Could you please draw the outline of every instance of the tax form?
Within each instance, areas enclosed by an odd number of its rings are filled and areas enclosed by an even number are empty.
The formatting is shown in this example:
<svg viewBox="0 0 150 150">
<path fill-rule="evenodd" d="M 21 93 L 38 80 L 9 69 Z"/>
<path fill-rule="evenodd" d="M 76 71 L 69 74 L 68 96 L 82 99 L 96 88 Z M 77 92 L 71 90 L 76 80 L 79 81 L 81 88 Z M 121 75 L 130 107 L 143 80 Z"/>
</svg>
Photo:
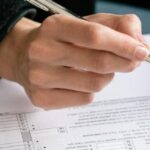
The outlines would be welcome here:
<svg viewBox="0 0 150 150">
<path fill-rule="evenodd" d="M 95 101 L 89 105 L 81 107 L 48 111 L 46 112 L 38 109 L 32 106 L 23 89 L 23 88 L 16 84 L 5 80 L 0 80 L 0 150 L 150 150 L 150 78 L 150 66 L 148 63 L 144 62 L 137 70 L 132 73 L 124 74 L 117 74 L 113 82 L 101 92 L 96 94 Z M 150 35 L 145 37 L 150 41 Z"/>
</svg>

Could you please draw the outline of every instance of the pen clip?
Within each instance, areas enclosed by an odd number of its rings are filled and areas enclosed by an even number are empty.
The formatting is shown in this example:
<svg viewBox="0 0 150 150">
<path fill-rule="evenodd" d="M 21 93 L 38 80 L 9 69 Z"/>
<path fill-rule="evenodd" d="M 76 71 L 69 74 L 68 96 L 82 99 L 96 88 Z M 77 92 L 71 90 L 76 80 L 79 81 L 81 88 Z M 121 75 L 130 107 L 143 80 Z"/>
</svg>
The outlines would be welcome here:
<svg viewBox="0 0 150 150">
<path fill-rule="evenodd" d="M 48 8 L 44 5 L 38 1 L 36 0 L 24 0 L 35 6 L 43 10 L 48 12 L 49 10 L 49 8 Z"/>
</svg>

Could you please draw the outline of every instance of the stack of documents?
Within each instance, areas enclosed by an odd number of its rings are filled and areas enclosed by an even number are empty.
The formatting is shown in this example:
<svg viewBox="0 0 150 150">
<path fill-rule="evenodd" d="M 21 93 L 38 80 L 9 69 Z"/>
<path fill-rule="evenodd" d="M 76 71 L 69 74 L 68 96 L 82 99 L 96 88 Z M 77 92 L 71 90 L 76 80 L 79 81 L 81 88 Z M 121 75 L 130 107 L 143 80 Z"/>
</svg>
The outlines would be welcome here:
<svg viewBox="0 0 150 150">
<path fill-rule="evenodd" d="M 86 106 L 75 108 L 56 110 L 46 112 L 38 110 L 32 106 L 23 89 L 23 88 L 16 84 L 5 80 L 0 80 L 0 150 L 150 150 L 150 64 L 144 62 L 137 70 L 132 73 L 122 74 L 118 73 L 112 83 L 100 93 L 97 93 L 95 100 L 92 104 Z M 150 36 L 146 36 L 146 38 L 150 40 Z"/>
</svg>

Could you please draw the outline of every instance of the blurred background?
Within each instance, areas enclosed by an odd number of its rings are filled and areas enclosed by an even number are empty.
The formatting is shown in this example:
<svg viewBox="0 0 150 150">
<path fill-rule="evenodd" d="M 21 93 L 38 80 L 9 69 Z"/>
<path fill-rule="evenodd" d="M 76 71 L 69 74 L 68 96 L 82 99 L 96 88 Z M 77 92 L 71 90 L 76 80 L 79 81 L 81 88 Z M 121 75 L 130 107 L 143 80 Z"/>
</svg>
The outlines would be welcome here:
<svg viewBox="0 0 150 150">
<path fill-rule="evenodd" d="M 133 13 L 138 15 L 142 21 L 143 25 L 143 33 L 150 33 L 150 0 L 97 0 L 95 3 L 95 11 L 98 12 L 102 12 L 113 13 L 120 14 Z"/>
<path fill-rule="evenodd" d="M 138 15 L 141 19 L 143 23 L 143 33 L 150 33 L 150 0 L 54 0 L 56 1 L 63 5 L 64 5 L 73 11 L 74 11 L 80 15 L 85 15 L 90 14 L 94 12 L 98 12 L 113 13 L 120 14 L 133 13 Z"/>
<path fill-rule="evenodd" d="M 150 0 L 53 0 L 55 1 L 66 7 L 71 10 L 77 14 L 82 16 L 94 13 L 102 12 L 105 13 L 110 13 L 123 14 L 132 13 L 136 14 L 141 18 L 143 26 L 143 34 L 150 33 Z M 39 10 L 40 14 L 39 16 L 38 14 L 36 20 L 41 21 L 45 18 L 46 15 L 50 15 L 45 13 L 45 14 Z"/>
</svg>

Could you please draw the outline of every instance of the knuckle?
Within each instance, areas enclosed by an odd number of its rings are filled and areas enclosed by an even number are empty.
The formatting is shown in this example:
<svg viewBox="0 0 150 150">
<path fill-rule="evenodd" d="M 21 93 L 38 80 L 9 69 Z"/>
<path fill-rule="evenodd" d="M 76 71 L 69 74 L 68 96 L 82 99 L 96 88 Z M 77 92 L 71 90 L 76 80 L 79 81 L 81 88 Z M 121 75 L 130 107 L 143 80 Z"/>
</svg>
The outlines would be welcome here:
<svg viewBox="0 0 150 150">
<path fill-rule="evenodd" d="M 37 97 L 34 97 L 32 100 L 32 104 L 36 107 L 44 109 L 46 108 L 46 104 L 45 106 L 43 102 L 42 101 L 44 100 Z"/>
<path fill-rule="evenodd" d="M 60 14 L 57 14 L 50 16 L 46 18 L 43 22 L 41 26 L 41 30 L 42 28 L 45 32 L 45 28 L 47 33 L 47 30 L 51 32 L 56 32 L 54 31 L 58 30 L 59 24 L 60 24 L 64 23 L 64 19 L 65 21 L 67 17 L 64 15 Z"/>
<path fill-rule="evenodd" d="M 98 75 L 95 74 L 94 76 L 90 77 L 90 79 L 88 83 L 87 81 L 88 85 L 88 88 L 89 92 L 95 92 L 93 93 L 101 91 L 105 86 L 113 80 L 114 76 L 114 75 L 112 72 L 111 74 L 103 75 L 102 76 Z"/>
<path fill-rule="evenodd" d="M 40 30 L 41 35 L 43 32 L 44 34 L 45 35 L 51 35 L 52 36 L 53 35 L 54 36 L 57 31 L 59 28 L 58 29 L 60 22 L 60 20 L 63 18 L 59 16 L 61 15 L 53 15 L 48 17 L 42 22 Z"/>
<path fill-rule="evenodd" d="M 32 93 L 31 100 L 33 105 L 40 108 L 46 109 L 50 109 L 51 107 L 50 108 L 51 105 L 49 104 L 53 102 L 49 101 L 48 100 L 48 96 L 47 92 L 46 92 L 43 90 L 38 89 Z"/>
<path fill-rule="evenodd" d="M 47 28 L 45 29 L 50 28 L 50 26 L 56 25 L 56 16 L 54 15 L 47 17 L 43 22 L 41 26 L 43 30 L 43 28 Z"/>
<path fill-rule="evenodd" d="M 86 36 L 88 39 L 88 43 L 89 41 L 91 45 L 95 45 L 96 44 L 100 41 L 101 41 L 101 37 L 102 33 L 101 34 L 102 30 L 101 27 L 94 24 L 89 24 L 91 25 L 88 25 L 85 32 L 87 36 Z"/>
<path fill-rule="evenodd" d="M 135 21 L 138 22 L 136 21 L 140 22 L 140 18 L 135 14 L 126 14 L 128 15 L 124 15 L 124 19 L 127 21 L 131 22 Z"/>
<path fill-rule="evenodd" d="M 97 75 L 93 75 L 93 76 L 89 78 L 88 87 L 89 91 L 92 92 L 97 92 L 101 90 L 102 90 L 102 79 Z"/>
</svg>

